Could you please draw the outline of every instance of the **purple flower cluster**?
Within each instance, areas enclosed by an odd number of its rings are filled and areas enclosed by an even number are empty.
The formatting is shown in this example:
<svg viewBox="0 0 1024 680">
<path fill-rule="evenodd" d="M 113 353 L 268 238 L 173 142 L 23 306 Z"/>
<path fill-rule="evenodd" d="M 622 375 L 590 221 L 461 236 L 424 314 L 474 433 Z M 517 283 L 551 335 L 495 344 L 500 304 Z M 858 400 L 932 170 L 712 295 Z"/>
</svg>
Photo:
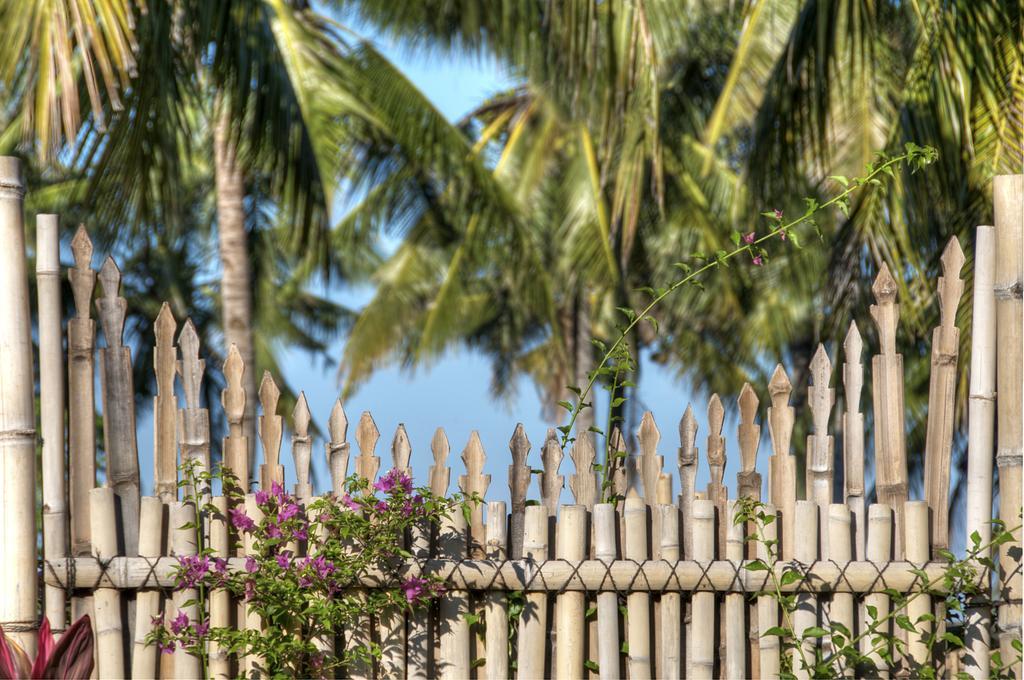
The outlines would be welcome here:
<svg viewBox="0 0 1024 680">
<path fill-rule="evenodd" d="M 199 643 L 209 634 L 210 626 L 209 620 L 192 622 L 186 612 L 180 610 L 177 615 L 169 624 L 170 633 L 178 638 L 159 642 L 158 649 L 161 654 L 172 654 L 180 643 L 183 649 Z M 153 617 L 152 621 L 155 626 L 163 626 L 164 622 L 162 617 Z"/>
<path fill-rule="evenodd" d="M 444 592 L 444 588 L 442 584 L 436 583 L 420 577 L 411 577 L 400 583 L 400 588 L 408 603 L 413 604 L 424 599 L 436 596 Z"/>
<path fill-rule="evenodd" d="M 383 493 L 389 494 L 393 493 L 396 489 L 400 489 L 404 494 L 408 494 L 412 493 L 412 479 L 407 473 L 400 469 L 394 468 L 381 478 L 374 484 L 374 489 Z"/>
<path fill-rule="evenodd" d="M 189 588 L 195 588 L 202 582 L 204 578 L 210 571 L 211 561 L 208 556 L 183 555 L 177 558 L 180 566 L 182 570 L 180 574 L 178 585 L 178 589 Z"/>
</svg>

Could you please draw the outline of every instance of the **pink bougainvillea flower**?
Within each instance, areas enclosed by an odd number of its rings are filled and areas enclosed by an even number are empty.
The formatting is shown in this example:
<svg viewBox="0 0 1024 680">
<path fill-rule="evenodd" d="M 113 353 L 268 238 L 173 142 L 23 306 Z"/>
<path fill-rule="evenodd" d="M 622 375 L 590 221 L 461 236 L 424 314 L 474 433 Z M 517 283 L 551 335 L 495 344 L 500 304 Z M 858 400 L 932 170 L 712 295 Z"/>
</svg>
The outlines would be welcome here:
<svg viewBox="0 0 1024 680">
<path fill-rule="evenodd" d="M 262 506 L 267 505 L 270 499 L 270 494 L 266 491 L 261 489 L 256 491 L 255 496 L 255 500 L 258 505 Z"/>
<path fill-rule="evenodd" d="M 345 506 L 352 510 L 359 510 L 360 506 L 358 502 L 353 499 L 352 496 L 346 493 L 341 499 L 341 503 Z"/>
<path fill-rule="evenodd" d="M 250 556 L 246 556 L 245 569 L 249 573 L 254 573 L 258 570 L 258 566 L 257 562 L 254 557 Z"/>
<path fill-rule="evenodd" d="M 204 637 L 208 634 L 210 626 L 209 619 L 201 623 L 197 623 L 195 627 L 195 634 L 198 639 Z"/>
<path fill-rule="evenodd" d="M 225 575 L 227 571 L 227 566 L 228 564 L 226 560 L 222 558 L 214 558 L 214 569 L 217 573 L 221 575 Z"/>
<path fill-rule="evenodd" d="M 172 640 L 165 644 L 163 643 L 158 643 L 158 649 L 160 654 L 173 654 L 176 648 L 176 642 Z"/>
<path fill-rule="evenodd" d="M 381 513 L 385 513 L 388 509 L 388 504 L 382 501 L 380 501 L 375 504 L 374 508 L 376 512 Z"/>
<path fill-rule="evenodd" d="M 254 581 L 250 579 L 245 582 L 244 587 L 244 600 L 249 601 L 255 598 L 256 592 L 255 585 Z"/>
<path fill-rule="evenodd" d="M 282 538 L 283 535 L 278 524 L 271 522 L 266 526 L 266 534 L 268 538 Z"/>
<path fill-rule="evenodd" d="M 271 492 L 276 498 L 279 503 L 284 503 L 286 496 L 283 485 L 277 482 L 272 482 L 271 487 Z"/>
<path fill-rule="evenodd" d="M 242 510 L 235 508 L 229 512 L 233 526 L 238 529 L 248 532 L 254 531 L 256 527 L 255 522 Z"/>
<path fill-rule="evenodd" d="M 775 209 L 774 212 L 773 210 L 775 219 L 780 220 L 783 218 L 783 211 L 779 209 Z"/>
<path fill-rule="evenodd" d="M 276 556 L 276 560 L 281 569 L 289 569 L 291 562 L 291 551 L 284 551 Z"/>
<path fill-rule="evenodd" d="M 755 240 L 756 236 L 756 232 L 750 232 L 743 235 L 742 239 L 745 244 L 753 244 Z"/>
<path fill-rule="evenodd" d="M 180 611 L 176 617 L 171 621 L 170 626 L 171 632 L 176 635 L 180 634 L 184 630 L 189 626 L 190 622 L 189 616 L 184 611 Z"/>
<path fill-rule="evenodd" d="M 196 587 L 203 578 L 209 572 L 210 566 L 210 558 L 206 556 L 187 555 L 178 557 L 179 564 L 184 570 L 180 579 L 179 588 L 191 588 Z"/>
<path fill-rule="evenodd" d="M 411 577 L 403 582 L 400 587 L 407 601 L 411 603 L 416 601 L 426 591 L 427 581 L 419 577 Z"/>
<path fill-rule="evenodd" d="M 787 240 L 787 235 L 785 230 L 783 230 L 779 232 L 780 239 L 784 241 Z"/>
<path fill-rule="evenodd" d="M 763 259 L 761 255 L 756 255 L 758 256 L 753 257 L 752 262 L 755 266 L 762 266 L 763 264 Z"/>
<path fill-rule="evenodd" d="M 277 516 L 278 522 L 283 522 L 297 515 L 299 511 L 298 505 L 291 502 L 289 502 L 284 504 L 279 511 Z"/>
</svg>

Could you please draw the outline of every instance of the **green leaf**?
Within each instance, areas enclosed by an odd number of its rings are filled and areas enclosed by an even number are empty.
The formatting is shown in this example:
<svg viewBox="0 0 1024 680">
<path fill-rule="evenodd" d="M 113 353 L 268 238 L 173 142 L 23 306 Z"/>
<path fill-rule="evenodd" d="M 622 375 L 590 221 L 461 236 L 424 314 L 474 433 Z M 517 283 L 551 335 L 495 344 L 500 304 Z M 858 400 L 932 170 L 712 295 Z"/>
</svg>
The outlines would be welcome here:
<svg viewBox="0 0 1024 680">
<path fill-rule="evenodd" d="M 840 175 L 833 175 L 828 178 L 840 184 L 845 188 L 849 186 L 849 180 L 846 176 Z"/>
<path fill-rule="evenodd" d="M 803 632 L 802 639 L 817 638 L 826 636 L 829 632 L 825 629 L 821 627 L 816 626 L 812 626 L 808 628 Z"/>
<path fill-rule="evenodd" d="M 781 627 L 775 626 L 769 628 L 763 633 L 761 637 L 775 636 L 780 637 L 789 637 L 789 631 Z"/>
<path fill-rule="evenodd" d="M 964 643 L 962 639 L 956 635 L 950 632 L 947 632 L 942 635 L 940 639 L 953 645 L 957 647 L 963 647 Z"/>
<path fill-rule="evenodd" d="M 803 577 L 799 571 L 794 569 L 786 570 L 780 579 L 780 585 L 785 586 L 800 581 Z"/>
<path fill-rule="evenodd" d="M 592 660 L 588 659 L 588 660 L 584 661 L 584 667 L 589 670 L 593 672 L 599 672 L 599 667 L 598 663 Z"/>
<path fill-rule="evenodd" d="M 738 246 L 741 240 L 741 235 L 739 231 L 733 230 L 730 236 L 730 239 L 734 245 Z"/>
<path fill-rule="evenodd" d="M 756 559 L 751 561 L 744 564 L 744 569 L 754 572 L 759 571 L 769 571 L 770 567 L 761 559 Z"/>
<path fill-rule="evenodd" d="M 585 613 L 585 619 L 588 619 L 597 614 L 597 609 L 596 605 L 588 608 Z"/>
<path fill-rule="evenodd" d="M 911 632 L 917 632 L 915 627 L 908 616 L 904 615 L 896 615 L 895 620 L 897 626 L 904 630 Z"/>
</svg>

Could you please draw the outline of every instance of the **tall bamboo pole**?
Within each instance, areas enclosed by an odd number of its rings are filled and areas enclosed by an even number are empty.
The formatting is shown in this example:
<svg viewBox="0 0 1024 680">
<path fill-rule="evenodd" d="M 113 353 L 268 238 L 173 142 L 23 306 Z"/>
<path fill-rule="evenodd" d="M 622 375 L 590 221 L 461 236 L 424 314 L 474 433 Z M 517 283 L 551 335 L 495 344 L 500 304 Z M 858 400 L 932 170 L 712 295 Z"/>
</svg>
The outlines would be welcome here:
<svg viewBox="0 0 1024 680">
<path fill-rule="evenodd" d="M 0 544 L 3 554 L 0 565 L 0 624 L 8 634 L 32 656 L 36 646 L 35 630 L 37 617 L 36 538 L 35 509 L 35 451 L 36 439 L 33 394 L 32 346 L 22 209 L 25 190 L 22 182 L 20 163 L 15 157 L 0 157 L 0 244 L 0 312 L 0 365 L 4 374 L 0 384 Z"/>
<path fill-rule="evenodd" d="M 610 680 L 620 677 L 620 657 L 617 645 L 619 638 L 618 605 L 616 592 L 602 592 L 597 595 L 598 635 L 600 640 L 611 641 L 598 645 L 598 666 L 601 680 Z M 614 503 L 599 503 L 594 506 L 594 523 L 595 559 L 608 563 L 617 559 L 616 528 L 617 521 Z"/>
<path fill-rule="evenodd" d="M 485 620 L 486 640 L 485 644 L 486 662 L 484 668 L 485 677 L 489 680 L 503 680 L 509 677 L 508 664 L 508 624 L 507 595 L 501 592 L 487 592 L 485 596 Z M 507 558 L 507 518 L 505 501 L 493 501 L 488 504 L 486 534 L 486 558 L 500 563 Z"/>
<path fill-rule="evenodd" d="M 526 605 L 520 620 L 518 635 L 518 679 L 529 680 L 546 677 L 545 639 L 547 632 L 547 620 L 548 601 L 547 594 L 534 592 L 526 594 Z M 541 506 L 527 506 L 524 513 L 523 534 L 523 558 L 535 562 L 545 562 L 548 557 L 548 531 L 547 510 Z"/>
<path fill-rule="evenodd" d="M 995 299 L 993 291 L 995 230 L 992 226 L 978 226 L 974 251 L 973 312 L 972 324 L 969 411 L 966 531 L 968 538 L 977 531 L 982 546 L 991 541 L 991 529 L 994 456 L 995 378 Z M 985 603 L 968 607 L 965 643 L 968 650 L 964 657 L 965 671 L 973 678 L 981 679 L 989 676 L 990 633 L 991 611 Z"/>
<path fill-rule="evenodd" d="M 584 641 L 585 618 L 584 613 L 585 596 L 583 592 L 563 592 L 556 597 L 555 638 L 558 642 L 555 664 L 555 677 L 564 680 L 575 680 L 583 677 L 585 656 Z M 567 505 L 562 507 L 556 544 L 556 558 L 574 561 L 585 559 L 586 541 L 588 533 L 586 505 Z"/>
<path fill-rule="evenodd" d="M 122 596 L 120 591 L 114 588 L 101 587 L 95 589 L 94 599 L 95 607 L 96 652 L 99 678 L 125 678 L 124 654 L 125 650 L 124 629 L 121 613 Z M 90 491 L 93 552 L 97 560 L 106 561 L 118 554 L 117 527 L 115 505 L 115 493 L 111 487 L 100 487 Z"/>
<path fill-rule="evenodd" d="M 1000 497 L 999 517 L 1009 526 L 1019 526 L 1021 513 L 1022 450 L 1024 446 L 1024 418 L 1022 414 L 1022 391 L 1024 387 L 1024 359 L 1021 336 L 1024 325 L 1024 310 L 1022 306 L 1022 291 L 1024 280 L 1024 175 L 1003 175 L 994 178 L 994 211 L 997 240 L 994 289 L 996 300 L 997 346 L 997 465 L 999 469 Z M 1015 540 L 1000 546 L 1000 572 L 1001 604 L 998 615 L 1000 651 L 1004 663 L 1010 664 L 1014 677 L 1022 678 L 1022 669 L 1012 642 L 1021 639 L 1021 607 L 1022 589 L 1020 532 L 1016 533 Z"/>
<path fill-rule="evenodd" d="M 68 546 L 65 471 L 65 446 L 63 346 L 61 323 L 62 310 L 59 252 L 59 222 L 58 215 L 37 215 L 36 242 L 36 269 L 38 300 L 38 323 L 40 382 L 40 423 L 43 442 L 42 449 L 43 537 L 45 558 L 49 560 L 66 556 Z M 66 627 L 65 589 L 50 586 L 45 589 L 45 612 L 54 630 L 61 631 Z"/>
</svg>

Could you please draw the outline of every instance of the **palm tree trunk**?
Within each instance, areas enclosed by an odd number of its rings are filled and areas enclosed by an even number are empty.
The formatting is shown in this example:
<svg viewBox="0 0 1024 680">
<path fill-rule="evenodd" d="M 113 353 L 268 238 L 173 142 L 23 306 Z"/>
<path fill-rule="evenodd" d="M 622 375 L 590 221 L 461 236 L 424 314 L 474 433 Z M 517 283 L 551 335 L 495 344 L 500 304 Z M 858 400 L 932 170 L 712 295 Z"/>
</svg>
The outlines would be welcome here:
<svg viewBox="0 0 1024 680">
<path fill-rule="evenodd" d="M 221 290 L 222 322 L 226 345 L 235 344 L 244 363 L 242 382 L 246 397 L 242 426 L 248 441 L 248 464 L 251 480 L 254 464 L 256 391 L 252 315 L 252 274 L 245 221 L 245 180 L 243 171 L 238 165 L 235 141 L 231 134 L 229 106 L 216 106 L 217 119 L 214 131 L 216 206 L 222 276 Z"/>
</svg>

